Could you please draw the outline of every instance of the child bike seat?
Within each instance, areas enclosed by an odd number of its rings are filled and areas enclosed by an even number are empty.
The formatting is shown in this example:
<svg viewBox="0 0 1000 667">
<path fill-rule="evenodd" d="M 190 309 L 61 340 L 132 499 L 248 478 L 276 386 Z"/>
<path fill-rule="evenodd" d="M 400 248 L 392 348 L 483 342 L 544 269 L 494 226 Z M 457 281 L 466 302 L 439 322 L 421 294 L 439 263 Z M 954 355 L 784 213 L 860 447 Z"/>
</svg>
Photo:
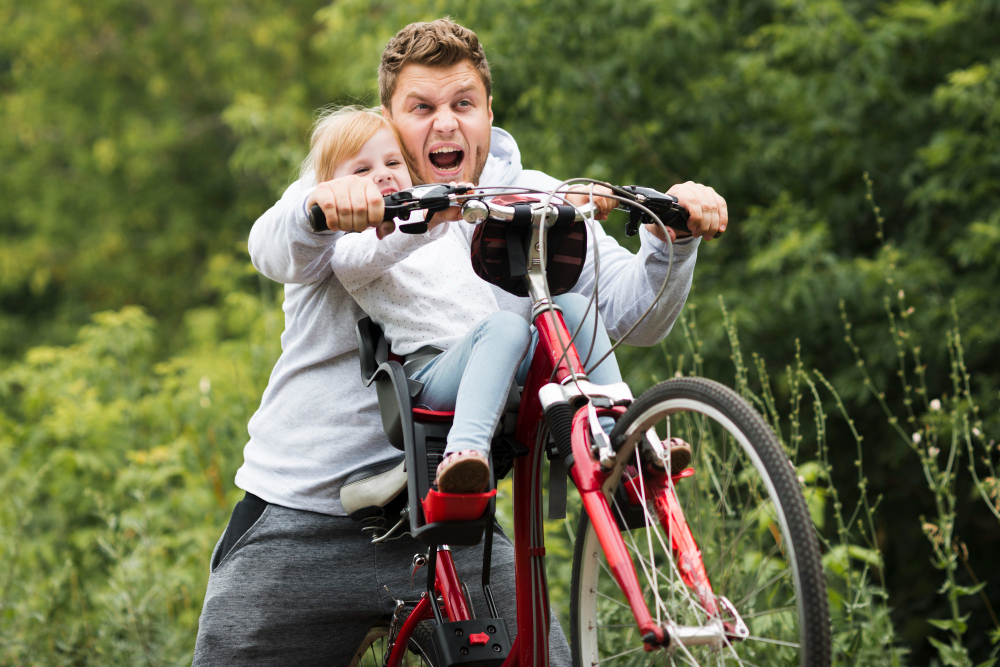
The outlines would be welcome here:
<svg viewBox="0 0 1000 667">
<path fill-rule="evenodd" d="M 392 354 L 381 329 L 369 316 L 358 321 L 356 329 L 363 382 L 368 386 L 375 384 L 384 431 L 391 444 L 404 452 L 405 471 L 373 467 L 356 472 L 343 487 L 341 500 L 348 512 L 360 519 L 380 511 L 378 507 L 367 504 L 375 499 L 389 504 L 405 487 L 410 511 L 410 534 L 426 544 L 476 545 L 480 541 L 485 526 L 492 523 L 495 503 L 492 497 L 483 515 L 475 519 L 426 522 L 423 508 L 431 495 L 437 466 L 442 458 L 454 413 L 414 408 L 412 398 L 419 392 L 421 385 L 408 379 L 400 358 Z M 514 436 L 519 390 L 513 385 L 505 410 L 491 443 L 491 487 L 512 469 L 514 457 L 527 453 L 527 449 Z M 425 357 L 435 354 L 424 349 L 410 357 Z M 399 473 L 406 474 L 406 483 L 401 485 Z"/>
</svg>

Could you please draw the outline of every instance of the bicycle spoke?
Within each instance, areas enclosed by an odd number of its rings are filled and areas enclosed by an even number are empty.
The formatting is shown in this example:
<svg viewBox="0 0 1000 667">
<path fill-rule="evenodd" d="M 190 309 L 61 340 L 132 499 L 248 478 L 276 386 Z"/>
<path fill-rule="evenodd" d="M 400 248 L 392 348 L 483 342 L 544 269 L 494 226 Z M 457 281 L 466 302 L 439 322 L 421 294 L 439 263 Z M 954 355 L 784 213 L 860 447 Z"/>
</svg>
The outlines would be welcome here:
<svg viewBox="0 0 1000 667">
<path fill-rule="evenodd" d="M 791 573 L 791 569 L 785 569 L 768 580 L 761 586 L 750 591 L 737 603 L 735 603 L 738 607 L 745 604 L 753 597 L 779 580 L 788 577 Z"/>
<path fill-rule="evenodd" d="M 796 607 L 792 606 L 783 607 L 765 610 L 756 612 L 740 613 L 741 618 L 745 620 L 749 618 L 761 618 L 770 615 L 797 611 Z"/>
<path fill-rule="evenodd" d="M 598 596 L 608 600 L 623 608 L 629 610 L 631 613 L 631 607 L 628 605 L 599 591 L 594 591 Z"/>
<path fill-rule="evenodd" d="M 695 599 L 688 588 L 683 582 L 672 557 L 668 556 L 664 559 L 668 564 L 670 573 L 676 576 L 676 580 L 665 576 L 660 570 L 652 568 L 667 584 L 673 594 L 680 590 L 690 603 L 697 607 L 702 613 L 706 613 L 699 600 Z M 672 553 L 667 548 L 662 536 L 659 531 L 661 526 L 657 523 L 651 523 L 652 519 L 647 506 L 644 502 L 642 504 L 646 518 L 647 525 L 645 530 L 654 532 L 665 554 Z M 632 544 L 631 552 L 638 558 L 643 565 L 644 573 L 646 570 L 646 565 L 641 552 L 631 535 L 631 531 L 626 531 Z M 624 523 L 624 517 L 616 501 L 615 506 Z M 657 594 L 657 602 L 662 605 L 662 602 Z M 649 586 L 653 586 L 652 581 Z"/>
<path fill-rule="evenodd" d="M 750 635 L 752 636 L 746 637 L 745 641 L 751 641 L 751 640 L 769 644 L 784 646 L 794 648 L 800 648 L 800 644 L 796 642 L 789 642 L 770 638 Z"/>
<path fill-rule="evenodd" d="M 600 660 L 595 662 L 590 663 L 593 665 L 596 665 L 634 653 L 638 651 L 644 650 L 644 646 L 640 646 L 634 648 Z"/>
<path fill-rule="evenodd" d="M 711 576 L 713 570 L 721 563 L 733 560 L 727 557 L 741 542 L 751 524 L 755 521 L 757 516 L 763 511 L 763 507 L 758 507 L 753 513 L 744 523 L 742 528 L 733 538 L 730 545 L 720 552 L 716 561 L 708 570 L 708 574 Z"/>
</svg>

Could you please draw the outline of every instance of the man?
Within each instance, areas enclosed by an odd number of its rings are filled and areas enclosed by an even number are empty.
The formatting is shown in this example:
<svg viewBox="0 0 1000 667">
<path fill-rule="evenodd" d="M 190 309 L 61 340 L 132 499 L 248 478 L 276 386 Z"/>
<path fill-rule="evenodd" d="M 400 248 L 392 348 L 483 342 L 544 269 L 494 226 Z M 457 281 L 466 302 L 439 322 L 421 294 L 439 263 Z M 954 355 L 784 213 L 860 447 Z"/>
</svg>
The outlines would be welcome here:
<svg viewBox="0 0 1000 667">
<path fill-rule="evenodd" d="M 249 423 L 250 439 L 235 483 L 247 492 L 215 550 L 194 659 L 194 664 L 348 664 L 370 628 L 392 614 L 396 599 L 414 599 L 417 593 L 410 587 L 411 558 L 425 547 L 409 538 L 373 545 L 339 503 L 339 490 L 347 476 L 365 466 L 387 462 L 399 456 L 383 435 L 375 393 L 360 383 L 354 323 L 364 315 L 332 273 L 330 260 L 341 231 L 357 231 L 382 222 L 383 200 L 371 180 L 351 176 L 316 185 L 307 173 L 255 224 L 248 243 L 254 264 L 264 275 L 285 284 L 283 352 L 274 369 L 260 407 Z M 541 173 L 522 170 L 517 145 L 508 133 L 493 127 L 490 69 L 475 34 L 447 20 L 407 25 L 387 44 L 378 75 L 383 113 L 394 121 L 417 174 L 427 182 L 466 181 L 486 185 L 552 188 L 559 181 Z M 643 229 L 641 251 L 633 256 L 597 227 L 589 240 L 599 247 L 602 267 L 599 308 L 610 335 L 620 337 L 648 307 L 667 273 L 667 246 L 659 229 Z M 666 335 L 689 290 L 699 237 L 726 228 L 726 203 L 710 188 L 688 182 L 670 189 L 690 211 L 690 238 L 677 241 L 671 286 L 629 342 L 650 345 Z M 494 595 L 514 635 L 513 546 L 498 532 L 493 550 Z M 454 558 L 464 580 L 477 581 L 482 549 L 455 550 Z M 569 664 L 568 646 L 558 624 L 552 625 L 552 665 Z M 528 302 L 496 289 L 499 307 L 527 316 Z M 315 203 L 324 210 L 330 232 L 313 232 L 305 212 Z M 575 291 L 590 295 L 595 288 L 592 251 Z M 471 586 L 475 609 L 486 609 L 478 586 Z"/>
</svg>

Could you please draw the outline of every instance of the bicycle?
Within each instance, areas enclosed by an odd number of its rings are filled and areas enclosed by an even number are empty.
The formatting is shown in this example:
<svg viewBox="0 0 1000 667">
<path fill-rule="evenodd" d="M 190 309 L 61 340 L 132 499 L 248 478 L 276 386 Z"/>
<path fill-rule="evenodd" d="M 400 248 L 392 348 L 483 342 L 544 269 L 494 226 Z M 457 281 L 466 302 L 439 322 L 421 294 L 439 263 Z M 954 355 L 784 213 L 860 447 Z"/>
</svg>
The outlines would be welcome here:
<svg viewBox="0 0 1000 667">
<path fill-rule="evenodd" d="M 545 270 L 557 253 L 575 247 L 564 231 L 593 220 L 594 204 L 575 207 L 558 203 L 559 192 L 542 193 L 546 201 L 507 189 L 487 197 L 458 186 L 420 186 L 385 197 L 386 219 L 408 220 L 411 211 L 426 210 L 428 219 L 398 226 L 405 233 L 422 233 L 435 212 L 460 204 L 465 222 L 493 225 L 493 241 L 505 246 L 511 260 L 492 281 L 530 296 L 539 340 L 516 412 L 509 410 L 492 440 L 492 491 L 481 494 L 439 494 L 431 483 L 443 450 L 451 414 L 412 408 L 405 372 L 370 319 L 362 319 L 357 326 L 363 379 L 376 385 L 386 436 L 405 453 L 399 463 L 357 473 L 345 482 L 340 498 L 354 519 L 401 512 L 395 527 L 377 533 L 372 541 L 388 540 L 405 528 L 429 550 L 415 556 L 414 569 L 427 566 L 427 588 L 411 606 L 400 600 L 389 626 L 375 629 L 358 651 L 381 653 L 381 664 L 395 667 L 415 658 L 427 665 L 547 666 L 548 593 L 544 562 L 541 497 L 542 456 L 547 454 L 555 477 L 566 470 L 583 500 L 573 561 L 570 637 L 574 666 L 605 664 L 798 664 L 818 667 L 830 664 L 830 622 L 817 538 L 794 469 L 773 432 L 757 412 L 731 389 L 704 378 L 683 377 L 661 382 L 635 399 L 626 383 L 591 385 L 573 342 L 583 326 L 571 334 L 554 303 Z M 496 481 L 512 468 L 514 476 L 513 508 L 518 631 L 513 643 L 492 602 L 489 573 Z M 610 186 L 619 207 L 631 214 L 626 232 L 633 235 L 644 221 L 686 230 L 686 213 L 674 197 L 647 188 Z M 458 581 L 448 545 L 472 545 L 484 541 L 483 589 L 490 616 L 473 618 L 465 583 Z M 673 471 L 669 443 L 679 437 L 693 446 L 693 464 Z M 609 436 L 597 424 L 602 415 L 617 419 Z M 545 242 L 563 229 L 562 245 Z M 315 225 L 324 225 L 321 211 L 314 209 Z"/>
</svg>

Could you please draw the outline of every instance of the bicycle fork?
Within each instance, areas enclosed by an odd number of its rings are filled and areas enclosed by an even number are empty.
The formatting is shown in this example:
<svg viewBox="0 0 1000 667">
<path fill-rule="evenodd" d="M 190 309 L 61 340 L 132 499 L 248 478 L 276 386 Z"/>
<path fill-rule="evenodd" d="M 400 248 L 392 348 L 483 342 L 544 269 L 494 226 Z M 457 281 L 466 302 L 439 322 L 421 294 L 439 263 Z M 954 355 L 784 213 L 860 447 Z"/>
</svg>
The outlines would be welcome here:
<svg viewBox="0 0 1000 667">
<path fill-rule="evenodd" d="M 699 627 L 685 627 L 672 624 L 667 618 L 664 626 L 655 620 L 644 597 L 634 564 L 623 539 L 605 493 L 604 485 L 610 476 L 591 453 L 587 438 L 588 414 L 586 410 L 578 410 L 572 425 L 574 464 L 570 474 L 579 491 L 606 559 L 609 570 L 624 594 L 638 627 L 647 651 L 670 647 L 678 643 L 683 645 L 710 644 L 722 647 L 726 641 L 742 639 L 748 631 L 732 605 L 725 597 L 717 600 L 703 562 L 701 554 L 675 492 L 671 475 L 666 471 L 640 469 L 641 478 L 625 480 L 626 490 L 633 501 L 638 504 L 643 497 L 652 504 L 655 516 L 646 515 L 647 522 L 658 522 L 669 537 L 669 547 L 682 581 L 697 597 L 706 615 L 706 625 Z M 720 602 L 733 621 L 723 622 L 720 617 Z M 659 585 L 655 580 L 650 585 Z M 675 478 L 688 475 L 683 473 Z"/>
</svg>

